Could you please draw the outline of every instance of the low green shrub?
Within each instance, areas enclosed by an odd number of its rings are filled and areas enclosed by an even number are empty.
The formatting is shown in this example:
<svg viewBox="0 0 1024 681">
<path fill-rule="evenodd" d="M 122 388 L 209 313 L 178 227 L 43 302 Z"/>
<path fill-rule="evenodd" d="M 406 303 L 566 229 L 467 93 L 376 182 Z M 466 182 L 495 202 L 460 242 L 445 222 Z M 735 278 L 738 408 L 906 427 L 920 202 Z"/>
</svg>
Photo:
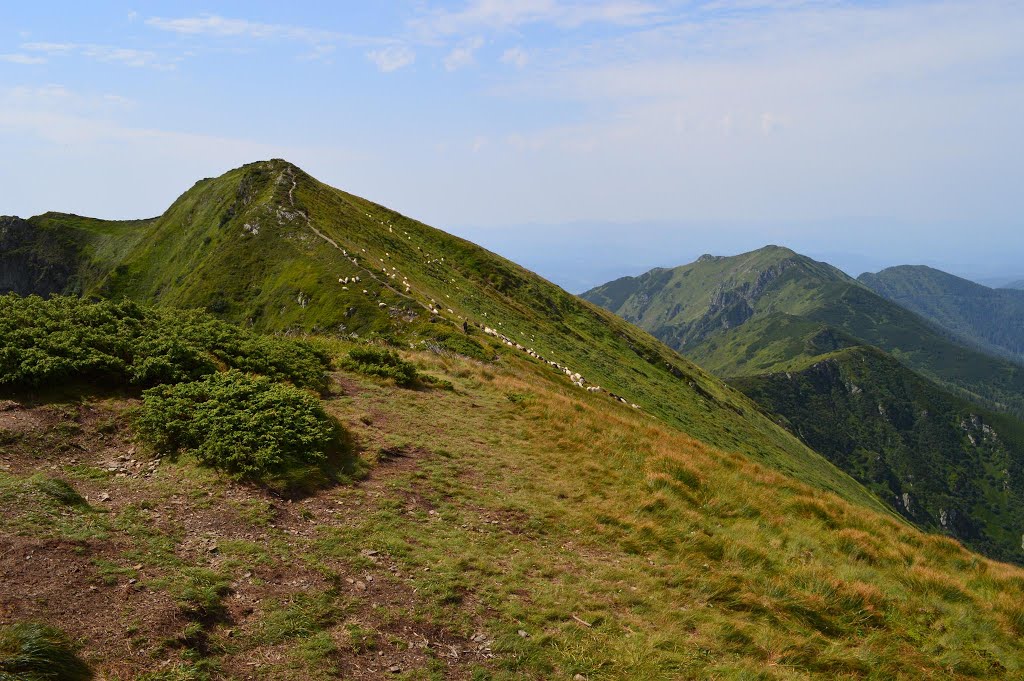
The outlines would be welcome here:
<svg viewBox="0 0 1024 681">
<path fill-rule="evenodd" d="M 36 623 L 16 623 L 0 627 L 0 681 L 85 681 L 94 677 L 91 670 L 77 655 L 75 647 L 65 634 L 54 628 Z"/>
<path fill-rule="evenodd" d="M 365 374 L 394 379 L 399 386 L 408 387 L 414 386 L 420 378 L 415 367 L 401 358 L 396 352 L 382 348 L 370 347 L 361 347 L 350 350 L 347 357 L 342 360 L 341 364 L 343 368 Z"/>
<path fill-rule="evenodd" d="M 232 370 L 210 375 L 196 381 L 152 388 L 143 392 L 143 404 L 137 419 L 138 430 L 158 451 L 171 454 L 188 451 L 203 464 L 222 470 L 234 477 L 269 482 L 298 470 L 321 469 L 344 450 L 341 427 L 324 411 L 319 400 L 308 392 L 263 377 Z"/>
<path fill-rule="evenodd" d="M 148 308 L 127 300 L 91 302 L 72 297 L 22 297 L 12 294 L 0 296 L 0 388 L 32 389 L 77 382 L 111 386 L 149 386 L 193 380 L 226 367 L 274 377 L 319 390 L 327 388 L 328 356 L 305 342 L 258 335 L 219 320 L 203 312 Z"/>
</svg>

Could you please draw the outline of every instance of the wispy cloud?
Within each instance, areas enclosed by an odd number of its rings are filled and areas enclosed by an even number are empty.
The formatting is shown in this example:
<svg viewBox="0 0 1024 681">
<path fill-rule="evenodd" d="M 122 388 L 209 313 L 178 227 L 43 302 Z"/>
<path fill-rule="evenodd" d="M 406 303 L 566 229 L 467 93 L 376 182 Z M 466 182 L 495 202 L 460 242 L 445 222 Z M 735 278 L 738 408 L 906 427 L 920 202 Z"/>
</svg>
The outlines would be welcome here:
<svg viewBox="0 0 1024 681">
<path fill-rule="evenodd" d="M 475 63 L 475 53 L 479 48 L 483 46 L 483 38 L 475 37 L 464 42 L 456 47 L 444 57 L 443 62 L 444 68 L 450 72 L 469 66 Z"/>
<path fill-rule="evenodd" d="M 500 59 L 502 63 L 508 64 L 520 69 L 525 67 L 529 61 L 529 55 L 523 48 L 517 46 L 504 51 Z"/>
<path fill-rule="evenodd" d="M 93 44 L 41 42 L 29 42 L 21 45 L 21 49 L 33 53 L 44 54 L 50 57 L 65 57 L 77 55 L 105 63 L 116 63 L 131 67 L 146 67 L 167 70 L 174 69 L 175 65 L 173 61 L 161 58 L 158 54 L 152 51 L 106 45 Z M 40 60 L 44 57 L 35 57 Z"/>
<path fill-rule="evenodd" d="M 25 65 L 35 65 L 47 63 L 47 58 L 20 53 L 12 53 L 10 54 L 0 54 L 0 61 L 9 63 Z"/>
<path fill-rule="evenodd" d="M 366 53 L 367 58 L 376 65 L 379 70 L 386 73 L 395 71 L 410 65 L 415 61 L 415 53 L 410 47 L 403 45 L 393 45 L 377 50 L 373 50 Z"/>
<path fill-rule="evenodd" d="M 451 36 L 484 29 L 496 31 L 512 30 L 525 25 L 546 23 L 565 28 L 575 28 L 588 23 L 601 23 L 619 25 L 640 25 L 653 20 L 659 13 L 658 7 L 650 3 L 627 0 L 600 0 L 589 2 L 562 2 L 558 0 L 471 0 L 465 7 L 457 11 L 435 10 L 413 22 L 413 27 L 421 33 L 431 36 Z"/>
<path fill-rule="evenodd" d="M 71 90 L 63 84 L 52 83 L 38 86 L 20 86 L 0 91 L 0 102 L 8 112 L 24 112 L 60 111 L 70 114 L 106 115 L 127 110 L 134 106 L 134 101 L 127 97 L 113 93 L 84 95 Z"/>
<path fill-rule="evenodd" d="M 370 53 L 369 58 L 383 71 L 395 70 L 412 62 L 411 53 L 394 39 L 362 35 L 298 25 L 262 22 L 241 18 L 226 17 L 214 14 L 199 14 L 201 15 L 175 18 L 151 17 L 145 20 L 145 24 L 156 29 L 186 36 L 257 41 L 284 41 L 308 45 L 309 49 L 297 57 L 303 61 L 329 61 L 339 46 L 380 48 Z"/>
<path fill-rule="evenodd" d="M 186 35 L 203 35 L 223 37 L 244 37 L 258 39 L 284 39 L 314 43 L 337 42 L 347 38 L 344 34 L 309 27 L 257 22 L 238 18 L 230 18 L 212 14 L 204 14 L 199 16 L 175 18 L 152 17 L 145 20 L 146 24 L 158 29 Z"/>
</svg>

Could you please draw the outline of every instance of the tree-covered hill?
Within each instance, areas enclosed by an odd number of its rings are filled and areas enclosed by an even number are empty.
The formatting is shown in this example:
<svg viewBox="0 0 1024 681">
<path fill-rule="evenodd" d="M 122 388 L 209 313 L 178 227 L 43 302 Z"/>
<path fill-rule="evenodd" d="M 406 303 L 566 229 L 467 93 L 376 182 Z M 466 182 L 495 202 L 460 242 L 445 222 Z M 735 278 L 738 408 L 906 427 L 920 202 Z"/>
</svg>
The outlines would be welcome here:
<svg viewBox="0 0 1024 681">
<path fill-rule="evenodd" d="M 926 266 L 900 266 L 886 269 L 876 273 L 864 273 L 857 279 L 880 295 L 931 321 L 963 343 L 1024 364 L 1024 292 L 1009 288 L 993 289 Z"/>
</svg>

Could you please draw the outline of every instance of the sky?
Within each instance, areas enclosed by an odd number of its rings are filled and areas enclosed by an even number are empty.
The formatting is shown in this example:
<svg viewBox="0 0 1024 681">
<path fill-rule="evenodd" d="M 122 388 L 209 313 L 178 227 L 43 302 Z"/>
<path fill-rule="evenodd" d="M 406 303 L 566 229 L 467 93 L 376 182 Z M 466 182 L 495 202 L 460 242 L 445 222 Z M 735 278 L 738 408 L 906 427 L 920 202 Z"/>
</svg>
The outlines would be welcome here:
<svg viewBox="0 0 1024 681">
<path fill-rule="evenodd" d="M 928 264 L 990 283 L 1024 276 L 1024 4 L 1018 0 L 887 1 L 797 0 L 465 0 L 408 2 L 90 2 L 2 3 L 0 15 L 0 214 L 34 215 L 51 209 L 113 219 L 157 215 L 196 181 L 258 159 L 285 157 L 323 181 L 494 249 L 576 292 L 624 274 L 689 262 L 703 253 L 732 254 L 775 242 L 826 260 L 854 274 L 896 264 Z"/>
</svg>

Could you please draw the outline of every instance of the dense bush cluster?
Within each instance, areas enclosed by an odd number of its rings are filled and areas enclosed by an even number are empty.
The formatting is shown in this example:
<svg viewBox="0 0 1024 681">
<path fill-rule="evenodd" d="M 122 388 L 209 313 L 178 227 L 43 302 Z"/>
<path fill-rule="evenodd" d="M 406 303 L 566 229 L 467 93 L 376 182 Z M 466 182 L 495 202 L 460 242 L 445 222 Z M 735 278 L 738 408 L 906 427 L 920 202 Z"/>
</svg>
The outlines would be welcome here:
<svg viewBox="0 0 1024 681">
<path fill-rule="evenodd" d="M 196 381 L 155 387 L 144 392 L 142 409 L 137 422 L 140 432 L 160 451 L 167 453 L 190 452 L 203 464 L 225 471 L 235 477 L 259 480 L 288 470 L 322 466 L 340 447 L 340 426 L 326 414 L 317 398 L 308 392 L 262 377 L 231 370 L 210 375 Z"/>
<path fill-rule="evenodd" d="M 416 368 L 410 363 L 402 359 L 396 352 L 382 348 L 368 347 L 363 347 L 350 350 L 347 357 L 342 360 L 341 364 L 344 368 L 364 374 L 394 379 L 397 384 L 404 387 L 410 387 L 416 384 L 419 378 Z"/>
<path fill-rule="evenodd" d="M 257 335 L 200 312 L 146 308 L 128 300 L 91 302 L 71 297 L 21 297 L 12 294 L 0 297 L 0 387 L 29 388 L 79 382 L 106 385 L 148 386 L 192 380 L 224 368 L 234 368 L 282 379 L 320 390 L 326 387 L 327 356 L 304 342 Z"/>
</svg>

